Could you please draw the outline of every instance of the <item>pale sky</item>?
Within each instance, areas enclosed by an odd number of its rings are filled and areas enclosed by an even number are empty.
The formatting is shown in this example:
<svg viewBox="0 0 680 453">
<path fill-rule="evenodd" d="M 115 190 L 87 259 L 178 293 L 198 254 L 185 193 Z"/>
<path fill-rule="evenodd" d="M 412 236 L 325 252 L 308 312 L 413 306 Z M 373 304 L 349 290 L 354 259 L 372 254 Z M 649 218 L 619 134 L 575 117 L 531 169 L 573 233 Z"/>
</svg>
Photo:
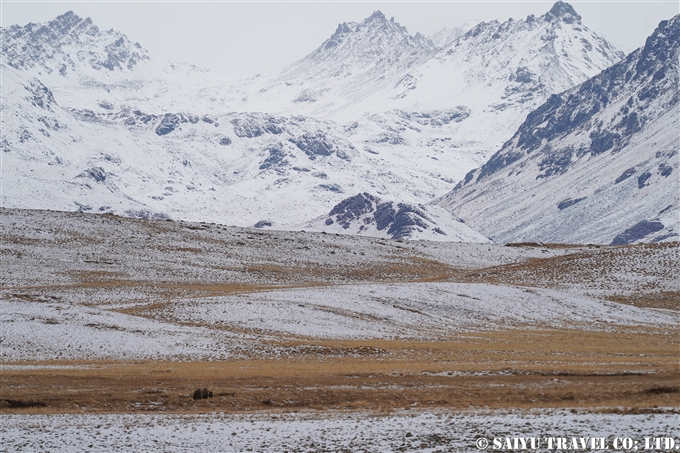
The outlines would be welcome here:
<svg viewBox="0 0 680 453">
<path fill-rule="evenodd" d="M 278 71 L 313 51 L 334 32 L 339 23 L 362 20 L 378 9 L 404 26 L 412 33 L 431 35 L 443 28 L 458 26 L 471 19 L 482 21 L 516 19 L 523 19 L 530 14 L 540 16 L 551 8 L 553 1 L 384 1 L 301 1 L 235 2 L 213 1 L 106 1 L 9 1 L 1 0 L 0 26 L 46 22 L 71 9 L 82 18 L 90 17 L 100 29 L 113 28 L 125 34 L 134 42 L 139 42 L 155 58 L 177 62 L 187 62 L 199 66 L 247 76 Z M 647 36 L 651 34 L 661 20 L 669 19 L 680 12 L 680 1 L 569 1 L 581 16 L 584 24 L 627 53 L 643 45 Z"/>
</svg>

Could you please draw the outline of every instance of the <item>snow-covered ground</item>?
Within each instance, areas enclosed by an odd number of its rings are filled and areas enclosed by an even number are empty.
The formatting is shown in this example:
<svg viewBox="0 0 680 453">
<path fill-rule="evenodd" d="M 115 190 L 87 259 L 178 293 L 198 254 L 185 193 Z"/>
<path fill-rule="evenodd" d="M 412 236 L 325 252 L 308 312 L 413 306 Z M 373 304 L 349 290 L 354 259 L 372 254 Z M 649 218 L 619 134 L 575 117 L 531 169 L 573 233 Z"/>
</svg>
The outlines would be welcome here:
<svg viewBox="0 0 680 453">
<path fill-rule="evenodd" d="M 677 245 L 665 244 L 617 248 L 575 247 L 507 246 L 416 241 L 398 241 L 328 234 L 252 230 L 216 225 L 158 221 L 144 221 L 77 213 L 5 210 L 0 217 L 3 276 L 0 304 L 0 359 L 6 361 L 69 359 L 139 359 L 212 360 L 277 353 L 263 344 L 274 338 L 437 339 L 464 331 L 537 328 L 569 328 L 604 331 L 627 326 L 674 327 L 680 320 L 676 311 L 636 307 L 602 300 L 611 296 L 676 292 Z M 462 282 L 419 280 L 451 278 L 458 275 Z M 551 258 L 544 267 L 536 265 L 541 258 Z M 491 284 L 495 277 L 504 284 Z"/>
<path fill-rule="evenodd" d="M 7 361 L 89 359 L 146 359 L 215 360 L 233 357 L 236 350 L 245 348 L 242 340 L 247 336 L 216 331 L 207 328 L 184 326 L 105 310 L 95 307 L 85 307 L 78 305 L 10 300 L 1 300 L 0 305 L 0 322 L 2 326 L 0 353 L 0 360 Z"/>
<path fill-rule="evenodd" d="M 510 411 L 428 412 L 412 411 L 380 416 L 366 413 L 329 414 L 299 413 L 228 415 L 224 414 L 194 415 L 147 414 L 101 415 L 4 415 L 0 417 L 3 450 L 19 452 L 48 451 L 115 451 L 176 452 L 199 451 L 240 452 L 390 452 L 419 451 L 423 452 L 476 451 L 475 442 L 482 437 L 492 442 L 494 438 L 523 437 L 605 438 L 610 450 L 616 438 L 630 438 L 644 444 L 643 437 L 671 437 L 678 441 L 678 413 L 661 409 L 658 414 L 610 414 L 574 413 L 567 411 Z"/>
<path fill-rule="evenodd" d="M 410 283 L 387 285 L 358 284 L 249 293 L 232 296 L 194 300 L 183 300 L 168 306 L 164 314 L 179 321 L 280 333 L 291 335 L 321 338 L 435 338 L 459 331 L 493 330 L 531 326 L 564 328 L 577 327 L 586 330 L 607 330 L 615 326 L 675 326 L 680 320 L 676 313 L 639 308 L 551 290 L 479 284 L 439 283 Z"/>
<path fill-rule="evenodd" d="M 261 356 L 273 352 L 261 344 L 263 340 L 285 337 L 352 339 L 437 339 L 456 332 L 521 328 L 547 327 L 605 331 L 624 326 L 672 327 L 680 323 L 680 317 L 676 312 L 635 307 L 552 290 L 478 284 L 444 283 L 411 283 L 389 285 L 361 284 L 263 291 L 208 298 L 181 298 L 159 308 L 149 308 L 142 317 L 110 311 L 126 304 L 87 306 L 50 300 L 34 302 L 13 298 L 0 301 L 0 321 L 2 325 L 0 359 L 6 361 L 66 359 L 137 359 L 218 360 L 237 357 L 257 350 Z"/>
</svg>

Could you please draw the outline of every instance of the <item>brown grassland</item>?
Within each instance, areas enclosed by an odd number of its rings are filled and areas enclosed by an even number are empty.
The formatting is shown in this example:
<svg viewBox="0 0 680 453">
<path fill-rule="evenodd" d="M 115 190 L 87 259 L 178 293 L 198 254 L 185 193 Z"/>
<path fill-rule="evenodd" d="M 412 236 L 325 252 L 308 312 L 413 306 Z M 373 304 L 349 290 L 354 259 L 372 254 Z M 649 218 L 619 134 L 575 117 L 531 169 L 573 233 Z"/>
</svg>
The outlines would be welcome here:
<svg viewBox="0 0 680 453">
<path fill-rule="evenodd" d="M 386 341 L 318 341 L 283 345 L 299 352 L 286 358 L 269 360 L 258 359 L 217 362 L 158 362 L 154 361 L 116 362 L 48 362 L 40 365 L 60 365 L 64 367 L 40 369 L 18 367 L 0 372 L 0 403 L 3 412 L 54 413 L 166 412 L 185 413 L 216 411 L 220 412 L 326 410 L 371 410 L 380 412 L 421 407 L 461 409 L 473 408 L 559 408 L 635 412 L 653 412 L 659 407 L 678 406 L 680 380 L 677 333 L 631 329 L 605 333 L 562 330 L 518 330 L 459 335 L 448 340 L 432 342 Z M 211 399 L 193 401 L 191 397 L 194 388 L 211 388 L 215 396 Z"/>
</svg>

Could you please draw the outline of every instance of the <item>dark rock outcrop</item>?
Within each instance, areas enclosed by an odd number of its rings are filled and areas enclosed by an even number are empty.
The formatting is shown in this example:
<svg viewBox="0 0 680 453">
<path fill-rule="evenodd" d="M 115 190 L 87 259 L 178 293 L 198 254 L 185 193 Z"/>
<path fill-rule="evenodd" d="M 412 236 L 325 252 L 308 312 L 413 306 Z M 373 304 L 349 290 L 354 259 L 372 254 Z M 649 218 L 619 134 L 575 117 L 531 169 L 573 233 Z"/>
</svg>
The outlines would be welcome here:
<svg viewBox="0 0 680 453">
<path fill-rule="evenodd" d="M 284 121 L 271 115 L 261 114 L 248 114 L 239 118 L 235 118 L 231 122 L 234 128 L 234 133 L 240 138 L 255 138 L 267 134 L 272 134 L 277 135 L 284 132 L 283 125 L 284 125 Z"/>
<path fill-rule="evenodd" d="M 155 131 L 157 135 L 161 136 L 166 135 L 178 128 L 180 124 L 185 123 L 189 123 L 194 124 L 198 123 L 199 119 L 196 115 L 186 114 L 181 114 L 167 113 L 162 117 L 160 124 L 156 127 Z"/>
<path fill-rule="evenodd" d="M 632 243 L 643 239 L 649 235 L 665 229 L 663 223 L 656 221 L 650 221 L 644 220 L 627 229 L 615 237 L 611 243 L 611 245 L 623 245 Z"/>
<path fill-rule="evenodd" d="M 156 134 L 160 136 L 168 134 L 177 128 L 181 122 L 179 115 L 168 113 L 163 118 L 160 123 L 155 130 Z"/>
<path fill-rule="evenodd" d="M 583 198 L 569 199 L 571 198 L 561 201 L 557 206 L 558 210 L 563 210 L 581 201 L 586 199 L 588 197 L 581 197 Z"/>
<path fill-rule="evenodd" d="M 286 159 L 287 153 L 281 143 L 273 145 L 270 145 L 265 148 L 265 150 L 268 154 L 264 161 L 260 164 L 259 169 L 262 170 L 267 170 L 273 168 L 287 165 L 288 161 Z"/>
<path fill-rule="evenodd" d="M 375 206 L 379 201 L 380 199 L 366 192 L 351 197 L 347 198 L 339 203 L 330 211 L 328 219 L 326 224 L 329 225 L 335 222 L 330 217 L 335 216 L 335 221 L 342 225 L 345 229 L 349 228 L 351 222 L 365 214 L 375 211 Z"/>
<path fill-rule="evenodd" d="M 86 169 L 76 177 L 83 178 L 90 178 L 96 182 L 101 183 L 105 182 L 107 178 L 107 173 L 103 168 L 99 167 L 94 167 Z"/>
<path fill-rule="evenodd" d="M 310 160 L 314 160 L 318 157 L 330 156 L 334 154 L 338 157 L 345 160 L 349 160 L 349 156 L 346 150 L 355 148 L 348 142 L 328 135 L 320 130 L 313 132 L 307 132 L 290 140 L 295 146 L 306 154 Z"/>
<path fill-rule="evenodd" d="M 337 223 L 347 230 L 354 224 L 359 224 L 359 231 L 363 230 L 369 225 L 374 224 L 378 232 L 387 229 L 386 233 L 393 239 L 408 237 L 417 229 L 426 230 L 431 228 L 432 220 L 426 215 L 424 206 L 418 206 L 406 203 L 395 203 L 391 201 L 383 201 L 374 195 L 364 192 L 345 199 L 336 205 L 329 213 L 324 224 L 328 226 Z M 435 225 L 434 230 L 440 234 L 446 234 Z"/>
</svg>

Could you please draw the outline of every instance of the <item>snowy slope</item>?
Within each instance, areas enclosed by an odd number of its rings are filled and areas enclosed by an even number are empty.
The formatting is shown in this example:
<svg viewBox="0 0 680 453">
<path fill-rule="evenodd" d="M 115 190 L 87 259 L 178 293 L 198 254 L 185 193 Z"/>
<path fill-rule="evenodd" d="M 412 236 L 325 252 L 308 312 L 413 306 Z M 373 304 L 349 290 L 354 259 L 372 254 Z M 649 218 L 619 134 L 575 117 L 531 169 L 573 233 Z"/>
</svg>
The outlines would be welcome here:
<svg viewBox="0 0 680 453">
<path fill-rule="evenodd" d="M 429 199 L 451 187 L 453 181 L 443 177 L 438 162 L 429 155 L 413 156 L 406 147 L 397 147 L 388 155 L 360 148 L 344 137 L 347 131 L 334 123 L 305 117 L 231 113 L 218 115 L 198 115 L 188 112 L 154 114 L 128 109 L 108 113 L 62 108 L 50 90 L 37 79 L 26 81 L 19 71 L 3 66 L 3 88 L 7 101 L 3 106 L 3 206 L 10 207 L 108 212 L 130 216 L 203 220 L 250 227 L 260 220 L 274 221 L 279 228 L 317 217 L 352 193 L 369 190 L 379 195 L 391 194 L 403 202 L 415 203 Z"/>
<path fill-rule="evenodd" d="M 483 166 L 470 172 L 453 191 L 438 202 L 475 228 L 499 242 L 526 241 L 630 243 L 638 241 L 656 241 L 678 237 L 678 152 L 680 147 L 678 142 L 680 89 L 678 83 L 680 15 L 668 21 L 663 21 L 643 47 L 632 53 L 624 60 L 577 87 L 550 98 L 548 102 L 530 114 L 514 136 Z"/>
</svg>

